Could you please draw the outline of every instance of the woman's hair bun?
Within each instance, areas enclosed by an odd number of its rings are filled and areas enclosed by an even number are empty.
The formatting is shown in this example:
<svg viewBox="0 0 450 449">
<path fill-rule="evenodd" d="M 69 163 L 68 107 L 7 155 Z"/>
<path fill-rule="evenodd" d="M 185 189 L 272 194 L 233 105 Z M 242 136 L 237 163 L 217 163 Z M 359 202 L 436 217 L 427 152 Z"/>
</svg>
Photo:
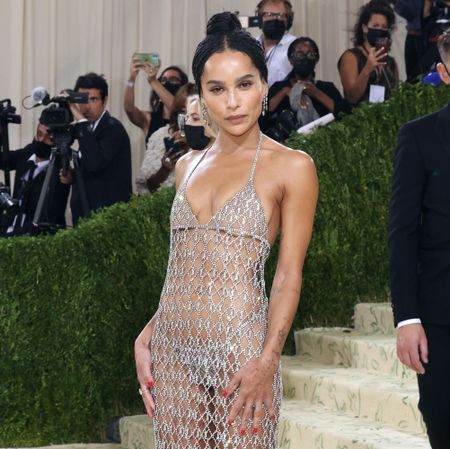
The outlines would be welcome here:
<svg viewBox="0 0 450 449">
<path fill-rule="evenodd" d="M 228 12 L 222 12 L 214 15 L 208 20 L 206 31 L 206 35 L 225 35 L 237 30 L 242 30 L 242 26 L 236 14 L 226 11 Z"/>
</svg>

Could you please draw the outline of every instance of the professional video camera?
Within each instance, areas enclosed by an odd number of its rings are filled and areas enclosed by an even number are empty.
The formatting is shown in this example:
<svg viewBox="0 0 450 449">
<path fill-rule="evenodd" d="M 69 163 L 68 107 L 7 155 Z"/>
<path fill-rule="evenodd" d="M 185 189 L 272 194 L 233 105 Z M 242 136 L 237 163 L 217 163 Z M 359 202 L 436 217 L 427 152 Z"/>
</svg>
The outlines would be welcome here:
<svg viewBox="0 0 450 449">
<path fill-rule="evenodd" d="M 441 32 L 443 32 L 449 28 L 450 24 L 450 6 L 446 2 L 440 1 L 436 1 L 434 8 L 433 14 L 436 16 L 434 21 L 436 25 L 440 28 Z"/>
<path fill-rule="evenodd" d="M 68 89 L 64 89 L 61 95 L 50 97 L 46 89 L 42 87 L 38 87 L 32 90 L 32 97 L 36 104 L 34 105 L 47 105 L 53 103 L 41 113 L 40 123 L 48 127 L 48 132 L 53 144 L 50 160 L 46 175 L 33 220 L 33 224 L 37 227 L 48 227 L 48 223 L 41 223 L 41 217 L 44 206 L 48 196 L 50 181 L 55 168 L 56 160 L 59 160 L 58 166 L 61 166 L 62 176 L 67 176 L 71 161 L 75 169 L 75 181 L 80 187 L 83 216 L 88 217 L 90 213 L 85 192 L 83 180 L 80 171 L 76 169 L 78 166 L 78 160 L 77 153 L 70 148 L 75 138 L 74 133 L 74 128 L 72 124 L 73 118 L 70 109 L 70 103 L 87 103 L 89 95 L 87 92 L 78 92 Z"/>
<path fill-rule="evenodd" d="M 281 143 L 285 142 L 289 137 L 292 131 L 296 131 L 299 127 L 297 120 L 293 112 L 289 110 L 285 109 L 272 119 L 273 126 L 268 127 L 264 132 L 268 136 Z"/>
</svg>

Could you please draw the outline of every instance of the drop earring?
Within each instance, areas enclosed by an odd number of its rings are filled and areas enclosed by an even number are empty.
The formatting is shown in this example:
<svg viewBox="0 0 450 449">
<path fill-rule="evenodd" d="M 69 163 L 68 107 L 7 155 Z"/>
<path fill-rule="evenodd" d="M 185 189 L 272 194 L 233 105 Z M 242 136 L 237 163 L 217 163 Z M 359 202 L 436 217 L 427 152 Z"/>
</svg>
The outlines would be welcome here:
<svg viewBox="0 0 450 449">
<path fill-rule="evenodd" d="M 201 111 L 202 121 L 205 123 L 206 127 L 210 127 L 209 118 L 208 113 L 206 107 L 202 102 L 200 107 Z"/>
<path fill-rule="evenodd" d="M 262 102 L 262 116 L 266 116 L 265 115 L 268 109 L 268 96 L 266 95 L 264 95 Z"/>
</svg>

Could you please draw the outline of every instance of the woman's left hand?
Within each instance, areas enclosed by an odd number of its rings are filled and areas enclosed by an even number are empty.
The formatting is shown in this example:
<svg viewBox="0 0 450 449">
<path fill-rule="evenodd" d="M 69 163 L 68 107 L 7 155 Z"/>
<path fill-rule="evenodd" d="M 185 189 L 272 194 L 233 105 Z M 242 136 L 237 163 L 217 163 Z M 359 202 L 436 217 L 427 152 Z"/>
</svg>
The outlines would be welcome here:
<svg viewBox="0 0 450 449">
<path fill-rule="evenodd" d="M 304 93 L 312 97 L 317 97 L 317 95 L 320 91 L 314 83 L 309 81 L 302 81 L 302 84 L 305 86 Z"/>
<path fill-rule="evenodd" d="M 258 433 L 261 428 L 261 423 L 264 417 L 266 408 L 271 419 L 275 419 L 275 412 L 273 404 L 273 378 L 278 368 L 278 363 L 260 358 L 254 358 L 241 368 L 235 375 L 222 395 L 229 398 L 239 387 L 239 394 L 229 414 L 228 426 L 239 416 L 241 418 L 240 433 L 243 436 L 247 430 L 249 422 L 253 421 L 252 433 Z"/>
</svg>

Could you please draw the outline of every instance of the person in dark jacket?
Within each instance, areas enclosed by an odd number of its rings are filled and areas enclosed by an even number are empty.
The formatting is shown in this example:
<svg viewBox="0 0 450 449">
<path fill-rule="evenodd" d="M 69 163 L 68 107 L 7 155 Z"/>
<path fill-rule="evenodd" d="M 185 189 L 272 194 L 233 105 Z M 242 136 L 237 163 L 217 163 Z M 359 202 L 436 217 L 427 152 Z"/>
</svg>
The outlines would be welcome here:
<svg viewBox="0 0 450 449">
<path fill-rule="evenodd" d="M 418 380 L 420 397 L 419 408 L 423 416 L 432 449 L 448 449 L 450 445 L 450 384 L 449 380 L 450 362 L 450 162 L 450 102 L 443 109 L 405 124 L 400 131 L 394 161 L 389 225 L 390 277 L 394 321 L 397 328 L 397 351 L 400 361 L 418 373 Z M 442 60 L 436 67 L 444 84 L 450 84 L 450 33 L 444 33 L 437 42 Z"/>
<path fill-rule="evenodd" d="M 122 124 L 108 113 L 106 106 L 108 95 L 108 86 L 104 76 L 93 73 L 89 73 L 78 78 L 74 90 L 88 93 L 88 104 L 69 104 L 75 121 L 75 135 L 79 143 L 79 167 L 85 187 L 88 206 L 91 211 L 106 207 L 118 202 L 125 202 L 129 200 L 132 194 L 131 171 L 131 153 L 129 136 Z M 70 171 L 66 177 L 61 176 L 61 182 L 73 184 L 72 189 L 71 208 L 73 221 L 75 226 L 83 213 L 82 189 L 79 182 L 72 182 L 75 178 Z"/>
<path fill-rule="evenodd" d="M 37 127 L 36 134 L 32 142 L 23 148 L 9 153 L 9 168 L 15 172 L 13 193 L 12 198 L 17 201 L 17 206 L 7 215 L 3 217 L 0 232 L 0 236 L 9 236 L 31 234 L 37 233 L 38 229 L 33 226 L 33 220 L 46 175 L 53 143 L 49 135 L 47 126 L 39 123 Z M 53 173 L 40 219 L 40 224 L 45 223 L 48 229 L 53 230 L 66 227 L 65 214 L 70 188 L 58 182 L 58 175 L 60 160 L 56 159 L 56 169 Z M 4 169 L 4 160 L 0 157 L 0 170 Z"/>
<path fill-rule="evenodd" d="M 273 121 L 284 110 L 293 111 L 299 126 L 305 125 L 310 122 L 331 112 L 336 116 L 341 113 L 351 113 L 351 107 L 342 97 L 335 85 L 331 82 L 315 80 L 315 69 L 320 57 L 319 49 L 315 41 L 308 37 L 301 37 L 294 40 L 288 48 L 288 56 L 293 68 L 285 80 L 274 83 L 269 91 L 268 100 L 269 121 Z"/>
</svg>

